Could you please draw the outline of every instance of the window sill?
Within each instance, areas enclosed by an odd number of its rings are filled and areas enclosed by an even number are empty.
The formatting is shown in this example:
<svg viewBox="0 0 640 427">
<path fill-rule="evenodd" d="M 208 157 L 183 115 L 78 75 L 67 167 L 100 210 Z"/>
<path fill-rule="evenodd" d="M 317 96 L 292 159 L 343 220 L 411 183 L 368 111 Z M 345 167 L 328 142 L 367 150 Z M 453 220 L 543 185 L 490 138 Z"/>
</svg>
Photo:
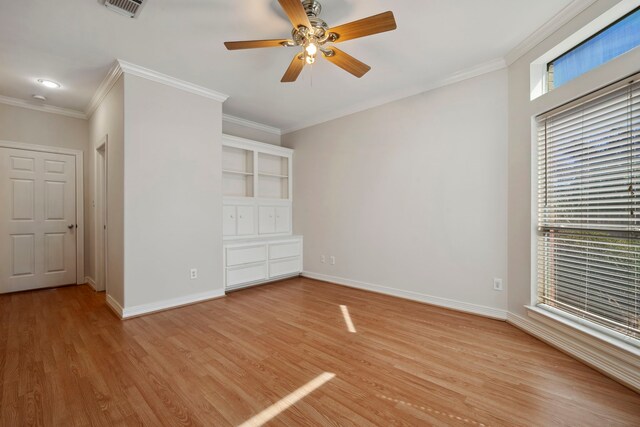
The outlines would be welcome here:
<svg viewBox="0 0 640 427">
<path fill-rule="evenodd" d="M 564 313 L 558 313 L 552 308 L 547 309 L 537 306 L 526 306 L 529 317 L 555 329 L 564 329 L 568 328 L 579 333 L 575 338 L 587 343 L 595 339 L 601 343 L 605 343 L 634 357 L 640 357 L 640 340 L 635 339 L 609 330 L 605 332 L 598 329 L 606 330 L 599 326 L 580 318 Z"/>
</svg>

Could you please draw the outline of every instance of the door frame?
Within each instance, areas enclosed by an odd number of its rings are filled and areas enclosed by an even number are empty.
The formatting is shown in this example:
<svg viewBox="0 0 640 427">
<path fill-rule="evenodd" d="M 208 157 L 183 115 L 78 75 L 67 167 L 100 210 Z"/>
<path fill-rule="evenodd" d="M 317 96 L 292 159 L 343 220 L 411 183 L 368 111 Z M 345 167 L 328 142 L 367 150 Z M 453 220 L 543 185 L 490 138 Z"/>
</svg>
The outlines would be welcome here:
<svg viewBox="0 0 640 427">
<path fill-rule="evenodd" d="M 79 150 L 56 147 L 3 140 L 0 140 L 0 147 L 14 149 L 29 151 L 42 152 L 57 154 L 71 155 L 75 157 L 76 179 L 75 185 L 76 191 L 76 267 L 76 284 L 82 284 L 87 283 L 84 273 L 84 191 L 83 152 Z"/>
<path fill-rule="evenodd" d="M 105 135 L 99 142 L 95 150 L 96 159 L 95 168 L 95 196 L 94 217 L 95 241 L 94 245 L 95 249 L 95 289 L 98 291 L 107 291 L 108 277 L 108 259 L 107 255 L 108 225 L 108 135 Z M 98 168 L 99 162 L 102 162 L 102 167 Z M 97 270 L 101 268 L 102 272 Z"/>
</svg>

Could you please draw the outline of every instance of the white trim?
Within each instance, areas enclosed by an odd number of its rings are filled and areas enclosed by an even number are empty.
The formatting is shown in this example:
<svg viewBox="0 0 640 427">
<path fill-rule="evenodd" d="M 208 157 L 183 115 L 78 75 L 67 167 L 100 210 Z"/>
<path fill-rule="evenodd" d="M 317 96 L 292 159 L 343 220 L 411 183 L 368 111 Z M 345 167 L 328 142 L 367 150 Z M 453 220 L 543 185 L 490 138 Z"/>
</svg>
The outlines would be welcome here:
<svg viewBox="0 0 640 427">
<path fill-rule="evenodd" d="M 58 154 L 71 155 L 75 157 L 76 177 L 75 189 L 76 189 L 76 264 L 76 284 L 83 284 L 85 279 L 84 270 L 84 195 L 83 151 L 79 150 L 41 145 L 0 140 L 0 147 L 23 150 Z"/>
<path fill-rule="evenodd" d="M 572 356 L 612 378 L 639 392 L 640 392 L 640 357 L 628 351 L 623 350 L 609 343 L 571 327 L 557 322 L 541 324 L 509 312 L 507 316 L 507 322 Z M 535 320 L 541 320 L 537 315 Z"/>
<path fill-rule="evenodd" d="M 411 88 L 397 92 L 393 94 L 366 101 L 354 106 L 349 107 L 323 115 L 317 115 L 313 118 L 288 128 L 282 130 L 282 134 L 286 134 L 313 126 L 360 112 L 406 98 L 424 93 L 485 74 L 506 68 L 506 64 L 503 58 L 497 58 L 454 73 L 443 79 L 432 84 L 415 86 Z"/>
<path fill-rule="evenodd" d="M 553 17 L 545 23 L 509 52 L 504 58 L 507 65 L 511 65 L 521 57 L 565 25 L 590 6 L 597 0 L 574 0 Z"/>
<path fill-rule="evenodd" d="M 91 286 L 94 291 L 98 292 L 97 287 L 95 280 L 91 277 L 90 276 L 86 276 L 85 279 L 85 283 Z"/>
<path fill-rule="evenodd" d="M 455 300 L 409 291 L 373 284 L 332 276 L 307 271 L 303 271 L 301 275 L 304 277 L 332 283 L 343 286 L 355 288 L 411 300 L 451 309 L 470 313 L 496 319 L 503 320 L 507 319 L 507 311 L 499 309 Z"/>
<path fill-rule="evenodd" d="M 90 117 L 95 111 L 110 91 L 122 74 L 122 69 L 117 60 L 100 84 L 86 108 L 85 113 L 86 117 Z"/>
<path fill-rule="evenodd" d="M 224 289 L 220 289 L 211 291 L 179 297 L 146 304 L 122 308 L 121 318 L 125 319 L 164 310 L 181 307 L 182 306 L 213 299 L 224 297 L 225 295 Z"/>
<path fill-rule="evenodd" d="M 0 95 L 0 103 L 3 104 L 19 107 L 44 112 L 62 115 L 74 118 L 87 120 L 87 116 L 84 112 L 76 110 L 53 106 L 46 104 L 36 104 L 20 99 Z"/>
<path fill-rule="evenodd" d="M 162 84 L 169 86 L 191 93 L 218 101 L 223 103 L 230 96 L 192 83 L 169 76 L 150 69 L 145 68 L 119 59 L 116 61 L 123 73 L 133 75 Z"/>
<path fill-rule="evenodd" d="M 473 66 L 464 70 L 453 73 L 448 77 L 440 81 L 436 86 L 429 89 L 431 90 L 453 84 L 476 77 L 495 71 L 506 68 L 506 61 L 502 58 L 497 58 L 492 60 Z"/>
<path fill-rule="evenodd" d="M 244 149 L 248 148 L 269 154 L 286 155 L 291 155 L 295 151 L 289 148 L 266 143 L 248 139 L 226 134 L 222 134 L 222 145 L 227 146 Z"/>
<path fill-rule="evenodd" d="M 124 311 L 122 307 L 111 295 L 107 294 L 106 297 L 106 302 L 109 307 L 117 314 L 120 319 L 123 319 L 123 313 Z"/>
<path fill-rule="evenodd" d="M 227 114 L 223 114 L 221 119 L 225 122 L 235 124 L 249 128 L 250 128 L 276 135 L 282 135 L 282 131 L 279 128 L 252 121 L 238 117 Z"/>
</svg>

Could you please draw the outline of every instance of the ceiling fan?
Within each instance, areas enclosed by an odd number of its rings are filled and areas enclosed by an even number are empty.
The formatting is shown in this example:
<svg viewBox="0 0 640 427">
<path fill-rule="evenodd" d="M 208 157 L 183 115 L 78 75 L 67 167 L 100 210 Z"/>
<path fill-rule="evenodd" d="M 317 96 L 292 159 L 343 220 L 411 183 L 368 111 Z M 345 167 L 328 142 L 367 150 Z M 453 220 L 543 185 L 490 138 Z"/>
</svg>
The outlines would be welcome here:
<svg viewBox="0 0 640 427">
<path fill-rule="evenodd" d="M 293 25 L 292 35 L 291 39 L 281 39 L 236 41 L 224 42 L 228 50 L 274 47 L 302 47 L 303 51 L 296 54 L 280 82 L 294 82 L 297 78 L 306 64 L 314 64 L 318 50 L 328 60 L 339 67 L 359 78 L 368 72 L 371 67 L 333 46 L 325 46 L 326 43 L 338 43 L 357 38 L 393 30 L 397 27 L 393 13 L 390 11 L 331 28 L 319 17 L 321 10 L 321 4 L 316 0 L 278 0 Z"/>
</svg>

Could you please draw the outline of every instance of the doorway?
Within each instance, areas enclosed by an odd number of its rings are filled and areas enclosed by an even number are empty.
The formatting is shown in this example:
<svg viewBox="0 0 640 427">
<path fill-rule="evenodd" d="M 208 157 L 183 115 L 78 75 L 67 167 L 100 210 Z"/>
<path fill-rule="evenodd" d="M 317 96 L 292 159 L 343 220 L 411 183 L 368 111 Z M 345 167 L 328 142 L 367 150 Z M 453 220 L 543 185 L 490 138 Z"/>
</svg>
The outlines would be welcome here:
<svg viewBox="0 0 640 427">
<path fill-rule="evenodd" d="M 107 154 L 107 137 L 106 135 L 96 150 L 96 204 L 95 208 L 96 218 L 95 228 L 96 240 L 96 291 L 107 291 L 108 284 L 107 275 L 107 211 L 108 194 L 107 181 L 107 163 L 108 159 Z"/>
<path fill-rule="evenodd" d="M 84 282 L 83 255 L 82 190 L 82 152 L 27 144 L 0 141 L 0 293 L 13 292 L 75 284 Z"/>
</svg>

